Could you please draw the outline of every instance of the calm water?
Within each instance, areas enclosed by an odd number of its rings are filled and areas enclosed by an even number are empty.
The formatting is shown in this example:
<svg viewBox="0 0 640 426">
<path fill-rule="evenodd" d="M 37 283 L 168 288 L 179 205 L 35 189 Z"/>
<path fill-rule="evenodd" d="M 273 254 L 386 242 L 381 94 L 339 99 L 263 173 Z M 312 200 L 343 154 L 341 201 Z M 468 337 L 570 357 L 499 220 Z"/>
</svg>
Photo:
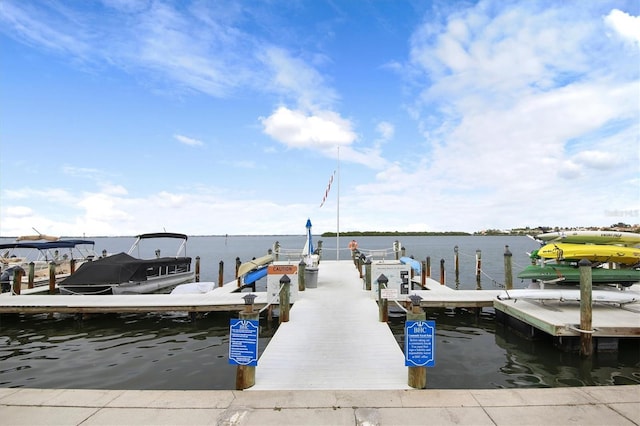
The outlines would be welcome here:
<svg viewBox="0 0 640 426">
<path fill-rule="evenodd" d="M 133 389 L 233 389 L 235 385 L 235 367 L 228 364 L 228 330 L 231 314 L 221 313 L 209 314 L 192 323 L 184 313 L 158 315 L 103 315 L 80 321 L 69 315 L 3 316 L 0 320 L 0 387 Z M 549 341 L 530 342 L 515 335 L 494 322 L 493 310 L 486 308 L 480 317 L 464 311 L 442 310 L 428 312 L 428 318 L 436 320 L 436 367 L 428 369 L 428 388 L 488 388 L 549 387 L 640 383 L 640 352 L 637 342 L 623 345 L 618 353 L 601 353 L 586 361 L 575 354 L 562 353 Z M 407 254 L 421 260 L 430 255 L 432 262 L 432 276 L 439 277 L 440 258 L 445 260 L 447 284 L 455 286 L 453 267 L 454 246 L 460 247 L 460 289 L 475 289 L 475 254 L 478 249 L 482 251 L 482 287 L 488 289 L 499 288 L 504 281 L 504 251 L 507 244 L 513 254 L 513 275 L 529 263 L 527 253 L 538 247 L 535 242 L 525 237 L 404 237 L 399 239 Z M 189 239 L 188 255 L 201 257 L 201 281 L 217 281 L 220 262 L 224 262 L 225 283 L 233 279 L 236 256 L 243 261 L 264 255 L 277 239 L 283 248 L 293 249 L 302 248 L 306 237 L 300 236 L 265 236 L 193 237 Z M 111 253 L 128 250 L 134 238 L 95 238 L 97 251 L 106 250 Z M 393 237 L 368 237 L 358 239 L 361 250 L 392 248 Z M 263 350 L 278 326 L 261 319 L 259 351 Z M 401 347 L 403 339 L 403 317 L 392 317 L 389 324 Z M 321 238 L 323 243 L 325 258 L 336 259 L 336 241 L 332 238 Z M 168 247 L 159 247 L 165 255 L 174 254 Z M 341 250 L 340 259 L 348 258 L 348 250 Z M 350 239 L 343 237 L 339 240 L 345 248 Z M 525 287 L 528 283 L 514 282 L 515 287 Z"/>
</svg>

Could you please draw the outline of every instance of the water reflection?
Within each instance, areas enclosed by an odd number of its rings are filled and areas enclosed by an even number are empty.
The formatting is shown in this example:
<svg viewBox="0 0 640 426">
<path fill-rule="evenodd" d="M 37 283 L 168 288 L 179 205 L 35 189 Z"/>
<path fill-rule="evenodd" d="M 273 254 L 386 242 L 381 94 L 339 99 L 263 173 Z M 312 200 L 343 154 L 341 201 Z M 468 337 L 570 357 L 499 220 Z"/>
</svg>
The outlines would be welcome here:
<svg viewBox="0 0 640 426">
<path fill-rule="evenodd" d="M 593 357 L 584 359 L 576 353 L 566 353 L 555 347 L 552 338 L 530 341 L 495 323 L 493 309 L 485 309 L 481 315 L 465 309 L 427 310 L 427 319 L 436 320 L 436 367 L 427 369 L 427 388 L 519 388 L 640 384 L 640 347 L 637 340 L 622 341 L 618 352 L 607 352 L 595 353 Z M 404 336 L 404 319 L 394 317 L 390 325 L 399 344 L 403 348 Z"/>
<path fill-rule="evenodd" d="M 141 315 L 99 315 L 80 321 L 71 316 L 57 316 L 50 318 L 43 316 L 2 316 L 2 336 L 0 343 L 0 387 L 134 389 L 233 389 L 235 385 L 235 367 L 228 364 L 228 331 L 230 314 L 208 314 L 192 323 L 185 314 Z M 265 346 L 274 328 L 261 321 L 263 330 L 259 343 L 259 353 Z"/>
<path fill-rule="evenodd" d="M 178 390 L 231 389 L 235 388 L 235 366 L 228 365 L 229 321 L 236 314 L 210 313 L 193 321 L 183 312 L 141 315 L 96 315 L 81 321 L 70 315 L 38 316 L 3 315 L 0 320 L 0 387 L 128 389 L 174 389 Z M 447 389 L 523 388 L 601 385 L 640 384 L 640 349 L 638 341 L 622 341 L 619 351 L 614 353 L 596 353 L 591 359 L 583 359 L 578 354 L 561 352 L 550 338 L 530 341 L 496 324 L 493 309 L 485 309 L 480 315 L 464 309 L 427 310 L 427 318 L 436 321 L 436 366 L 427 370 L 427 387 Z M 270 323 L 261 318 L 258 350 L 260 354 L 277 329 L 277 319 Z M 404 316 L 391 316 L 389 325 L 400 347 L 404 347 Z"/>
</svg>

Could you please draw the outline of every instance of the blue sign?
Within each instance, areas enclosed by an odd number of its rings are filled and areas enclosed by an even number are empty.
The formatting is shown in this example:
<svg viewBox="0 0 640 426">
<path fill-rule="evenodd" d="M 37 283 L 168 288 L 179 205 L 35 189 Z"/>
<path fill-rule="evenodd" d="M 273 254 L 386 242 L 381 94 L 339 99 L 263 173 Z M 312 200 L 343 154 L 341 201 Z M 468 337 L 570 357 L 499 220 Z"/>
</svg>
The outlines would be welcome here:
<svg viewBox="0 0 640 426">
<path fill-rule="evenodd" d="M 410 320 L 405 322 L 405 366 L 414 367 L 431 367 L 435 366 L 435 321 L 422 321 Z"/>
<path fill-rule="evenodd" d="M 257 366 L 258 338 L 259 320 L 231 319 L 230 328 L 229 360 L 229 364 L 238 365 Z"/>
</svg>

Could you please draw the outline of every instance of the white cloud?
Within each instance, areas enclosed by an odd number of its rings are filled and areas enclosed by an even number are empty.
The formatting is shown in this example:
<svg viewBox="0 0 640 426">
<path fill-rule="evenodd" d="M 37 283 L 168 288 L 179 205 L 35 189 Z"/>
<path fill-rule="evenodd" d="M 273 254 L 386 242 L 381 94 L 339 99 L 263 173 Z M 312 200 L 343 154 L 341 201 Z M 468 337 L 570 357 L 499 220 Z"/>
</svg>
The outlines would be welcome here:
<svg viewBox="0 0 640 426">
<path fill-rule="evenodd" d="M 273 114 L 265 118 L 261 118 L 265 133 L 290 148 L 308 148 L 323 151 L 332 150 L 339 146 L 347 146 L 353 143 L 357 137 L 351 128 L 351 123 L 347 120 L 340 117 L 337 113 L 330 111 L 319 111 L 315 114 L 308 115 L 299 110 L 292 110 L 285 107 L 279 107 Z"/>
<path fill-rule="evenodd" d="M 352 130 L 352 123 L 333 111 L 316 111 L 312 114 L 308 114 L 300 110 L 294 110 L 284 107 L 280 107 L 271 115 L 260 119 L 263 126 L 263 132 L 289 148 L 306 149 L 316 151 L 330 158 L 336 158 L 339 154 L 341 161 L 357 163 L 373 168 L 382 168 L 386 162 L 377 147 L 354 147 L 358 138 L 356 133 Z"/>
<path fill-rule="evenodd" d="M 335 91 L 326 85 L 323 76 L 315 69 L 300 58 L 293 57 L 289 52 L 282 48 L 268 46 L 259 56 L 271 76 L 269 87 L 274 93 L 280 93 L 293 98 L 301 109 L 308 110 L 322 109 L 333 104 L 337 98 Z"/>
<path fill-rule="evenodd" d="M 188 146 L 202 146 L 205 144 L 200 140 L 196 139 L 182 135 L 176 133 L 173 137 L 181 143 Z"/>
<path fill-rule="evenodd" d="M 614 8 L 604 19 L 607 24 L 623 39 L 636 45 L 640 45 L 640 16 L 634 16 Z"/>
<path fill-rule="evenodd" d="M 376 127 L 376 130 L 380 135 L 382 139 L 386 141 L 392 139 L 394 135 L 395 131 L 394 125 L 390 123 L 385 121 L 381 121 Z"/>
</svg>

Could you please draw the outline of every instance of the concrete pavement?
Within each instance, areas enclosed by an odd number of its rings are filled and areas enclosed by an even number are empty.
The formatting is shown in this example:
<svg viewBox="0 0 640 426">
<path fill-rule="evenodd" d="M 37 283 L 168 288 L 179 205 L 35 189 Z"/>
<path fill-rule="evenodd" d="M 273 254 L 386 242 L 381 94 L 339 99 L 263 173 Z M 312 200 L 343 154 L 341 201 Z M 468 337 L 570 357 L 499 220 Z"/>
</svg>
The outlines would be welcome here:
<svg viewBox="0 0 640 426">
<path fill-rule="evenodd" d="M 640 425 L 640 385 L 529 389 L 433 390 L 352 391 L 346 390 L 290 391 L 167 391 L 48 389 L 0 388 L 0 422 L 4 425 L 356 425 L 523 425 Z"/>
</svg>

